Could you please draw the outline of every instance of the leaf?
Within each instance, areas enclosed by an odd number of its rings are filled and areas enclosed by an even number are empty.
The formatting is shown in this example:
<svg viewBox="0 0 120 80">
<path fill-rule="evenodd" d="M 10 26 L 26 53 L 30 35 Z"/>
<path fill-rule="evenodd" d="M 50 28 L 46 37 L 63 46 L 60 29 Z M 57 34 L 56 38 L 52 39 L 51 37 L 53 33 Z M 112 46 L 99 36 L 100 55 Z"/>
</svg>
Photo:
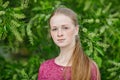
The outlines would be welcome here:
<svg viewBox="0 0 120 80">
<path fill-rule="evenodd" d="M 119 67 L 114 67 L 107 70 L 107 71 L 111 72 L 119 70 Z"/>
<path fill-rule="evenodd" d="M 21 26 L 20 25 L 17 21 L 13 20 L 11 20 L 11 23 L 17 27 Z"/>
<path fill-rule="evenodd" d="M 3 31 L 1 27 L 0 28 L 0 41 L 2 38 Z"/>
<path fill-rule="evenodd" d="M 3 0 L 0 0 L 0 7 L 3 3 Z"/>
<path fill-rule="evenodd" d="M 36 11 L 42 10 L 41 9 L 41 7 L 36 7 L 31 10 Z"/>
<path fill-rule="evenodd" d="M 99 8 L 96 12 L 96 16 L 100 16 L 102 11 L 102 8 Z"/>
<path fill-rule="evenodd" d="M 14 24 L 11 22 L 11 26 L 10 27 L 11 31 L 15 36 L 18 41 L 22 42 L 23 40 L 20 33 L 19 32 Z"/>
<path fill-rule="evenodd" d="M 120 67 L 120 62 L 117 62 L 110 60 L 108 62 L 116 66 Z"/>
<path fill-rule="evenodd" d="M 5 14 L 5 11 L 0 11 L 0 16 Z"/>
<path fill-rule="evenodd" d="M 90 8 L 91 2 L 91 0 L 90 2 L 89 0 L 85 2 L 85 5 L 83 10 L 86 11 Z"/>
<path fill-rule="evenodd" d="M 38 73 L 34 74 L 33 74 L 31 79 L 34 80 L 36 80 L 38 75 Z"/>
<path fill-rule="evenodd" d="M 32 25 L 35 20 L 35 19 L 39 18 L 40 15 L 38 14 L 34 16 L 29 22 L 26 29 L 28 37 L 29 37 L 29 40 L 32 45 L 34 44 L 33 41 L 33 36 L 34 36 L 31 29 L 32 27 Z"/>
<path fill-rule="evenodd" d="M 27 75 L 24 69 L 22 69 L 21 72 L 22 75 L 25 76 Z"/>
<path fill-rule="evenodd" d="M 102 65 L 102 59 L 100 57 L 96 56 L 94 56 L 94 59 L 97 63 L 100 68 Z"/>
<path fill-rule="evenodd" d="M 9 3 L 9 1 L 7 1 L 1 6 L 4 8 L 8 7 Z"/>
<path fill-rule="evenodd" d="M 84 19 L 83 22 L 88 23 L 93 23 L 94 21 L 94 19 L 92 18 L 90 19 Z"/>
<path fill-rule="evenodd" d="M 113 72 L 109 75 L 112 76 L 116 76 L 116 72 Z"/>
<path fill-rule="evenodd" d="M 13 17 L 19 19 L 24 19 L 26 16 L 23 14 L 13 13 L 15 14 L 12 14 Z"/>
<path fill-rule="evenodd" d="M 103 13 L 104 13 L 108 12 L 112 4 L 111 2 L 110 2 L 103 11 Z"/>
<path fill-rule="evenodd" d="M 88 32 L 88 29 L 87 28 L 83 28 L 82 31 L 86 33 Z"/>
<path fill-rule="evenodd" d="M 20 72 L 21 80 L 29 80 L 28 74 L 25 72 L 25 69 L 24 69 L 20 70 Z"/>
<path fill-rule="evenodd" d="M 2 23 L 2 19 L 0 19 L 0 26 Z"/>
<path fill-rule="evenodd" d="M 100 50 L 102 49 L 98 47 L 94 47 L 96 51 L 98 51 L 103 57 L 104 55 L 103 50 Z"/>
<path fill-rule="evenodd" d="M 13 78 L 12 80 L 16 80 L 17 78 L 17 74 L 15 74 L 14 73 Z"/>
<path fill-rule="evenodd" d="M 24 9 L 25 8 L 20 7 L 16 7 L 12 9 L 15 11 L 20 11 Z"/>
</svg>

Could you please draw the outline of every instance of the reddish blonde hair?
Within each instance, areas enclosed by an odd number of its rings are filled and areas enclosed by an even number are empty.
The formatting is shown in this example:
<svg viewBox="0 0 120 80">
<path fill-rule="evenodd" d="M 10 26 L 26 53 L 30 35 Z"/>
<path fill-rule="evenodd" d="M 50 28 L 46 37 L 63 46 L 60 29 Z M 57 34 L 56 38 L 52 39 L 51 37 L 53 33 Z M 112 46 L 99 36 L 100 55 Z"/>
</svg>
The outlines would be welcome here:
<svg viewBox="0 0 120 80">
<path fill-rule="evenodd" d="M 89 57 L 84 54 L 80 44 L 79 38 L 78 34 L 76 37 L 76 41 L 75 48 L 73 52 L 73 54 L 70 60 L 72 62 L 71 71 L 71 80 L 91 80 L 91 63 L 93 63 L 89 58 Z M 62 8 L 57 8 L 53 13 L 50 18 L 51 20 L 51 17 L 57 14 L 63 14 L 71 18 L 75 26 L 79 25 L 78 24 L 77 15 L 75 12 L 68 8 L 66 8 L 60 7 Z M 99 71 L 96 65 L 97 71 L 97 80 L 101 80 L 100 79 Z"/>
</svg>

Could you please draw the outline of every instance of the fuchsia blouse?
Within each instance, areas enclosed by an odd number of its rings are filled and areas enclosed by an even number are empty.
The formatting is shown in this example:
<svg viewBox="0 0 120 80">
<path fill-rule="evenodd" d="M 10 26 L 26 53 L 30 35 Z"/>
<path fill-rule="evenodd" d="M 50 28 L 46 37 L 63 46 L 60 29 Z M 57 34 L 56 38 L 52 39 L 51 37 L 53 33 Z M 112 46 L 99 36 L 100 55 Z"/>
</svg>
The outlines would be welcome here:
<svg viewBox="0 0 120 80">
<path fill-rule="evenodd" d="M 54 60 L 56 59 L 51 59 L 49 60 L 48 60 L 41 64 L 40 69 L 39 67 L 38 80 L 64 80 L 63 74 L 64 72 L 64 68 L 66 68 L 66 78 L 67 80 L 71 80 L 71 67 L 67 67 L 61 66 L 55 63 L 55 61 Z M 92 72 L 91 80 L 97 80 L 97 69 L 95 65 L 95 64 L 92 65 L 91 74 Z"/>
</svg>

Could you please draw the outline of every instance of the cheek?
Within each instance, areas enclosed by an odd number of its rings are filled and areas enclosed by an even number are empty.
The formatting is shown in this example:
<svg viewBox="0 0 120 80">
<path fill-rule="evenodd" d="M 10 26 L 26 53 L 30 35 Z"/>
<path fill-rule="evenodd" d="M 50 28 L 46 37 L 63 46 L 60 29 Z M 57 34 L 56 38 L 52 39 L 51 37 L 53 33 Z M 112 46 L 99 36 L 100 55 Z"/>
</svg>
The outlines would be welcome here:
<svg viewBox="0 0 120 80">
<path fill-rule="evenodd" d="M 56 38 L 56 33 L 50 32 L 52 39 L 55 40 Z"/>
<path fill-rule="evenodd" d="M 75 30 L 71 30 L 67 32 L 67 36 L 70 38 L 74 37 L 75 35 Z"/>
</svg>

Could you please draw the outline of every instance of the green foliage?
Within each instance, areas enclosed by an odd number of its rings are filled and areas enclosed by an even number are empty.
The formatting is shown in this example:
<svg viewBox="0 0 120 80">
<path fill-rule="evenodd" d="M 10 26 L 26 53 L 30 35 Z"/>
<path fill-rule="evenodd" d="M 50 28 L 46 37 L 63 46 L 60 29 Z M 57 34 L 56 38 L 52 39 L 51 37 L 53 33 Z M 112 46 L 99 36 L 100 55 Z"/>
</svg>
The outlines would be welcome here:
<svg viewBox="0 0 120 80">
<path fill-rule="evenodd" d="M 45 60 L 43 59 L 38 56 L 34 56 L 27 61 L 26 60 L 20 61 L 13 61 L 12 63 L 8 61 L 7 61 L 1 57 L 0 56 L 0 60 L 3 62 L 0 64 L 1 68 L 0 66 L 0 71 L 2 71 L 0 74 L 0 80 L 20 80 L 18 79 L 23 80 L 37 80 L 38 74 L 38 70 L 41 63 L 42 62 Z"/>
<path fill-rule="evenodd" d="M 12 55 L 16 55 L 20 56 L 20 55 L 28 57 L 34 54 L 37 55 L 30 58 L 31 59 L 27 58 L 27 61 L 24 61 L 23 57 L 22 59 L 20 58 L 17 62 L 13 61 L 6 61 L 6 56 L 4 60 L 3 55 L 0 59 L 1 63 L 0 71 L 4 72 L 0 74 L 0 80 L 9 80 L 7 79 L 16 80 L 20 79 L 27 80 L 36 80 L 37 78 L 37 74 L 39 66 L 40 63 L 45 59 L 51 58 L 56 56 L 59 50 L 58 49 L 53 42 L 50 36 L 49 31 L 49 22 L 48 20 L 51 13 L 56 7 L 61 6 L 65 6 L 70 8 L 77 12 L 79 21 L 80 29 L 80 37 L 83 49 L 84 49 L 85 54 L 86 54 L 96 61 L 96 62 L 99 66 L 101 73 L 102 80 L 119 80 L 120 76 L 120 68 L 119 64 L 120 60 L 120 28 L 120 4 L 119 6 L 120 1 L 118 0 L 91 0 L 93 1 L 87 0 L 74 0 L 76 1 L 70 0 L 69 1 L 65 0 L 58 1 L 48 0 L 17 0 L 11 1 L 13 0 L 0 0 L 0 46 L 7 46 L 7 48 L 8 52 Z M 0 55 L 6 54 L 3 51 Z M 40 56 L 40 61 L 38 56 Z"/>
<path fill-rule="evenodd" d="M 111 76 L 107 77 L 107 79 L 111 79 L 118 80 L 120 79 L 120 75 L 118 75 L 120 72 L 120 63 L 118 63 L 114 61 L 109 61 L 109 63 L 113 64 L 113 67 L 109 68 L 108 71 L 109 73 L 110 71 L 110 75 Z M 116 76 L 117 75 L 119 76 Z"/>
<path fill-rule="evenodd" d="M 2 3 L 0 5 L 0 40 L 6 40 L 9 45 L 13 47 L 15 45 L 19 45 L 17 44 L 23 42 L 23 39 L 25 35 L 25 29 L 24 22 L 22 21 L 25 17 L 24 12 L 23 14 L 23 10 L 24 8 L 22 6 L 18 7 L 11 7 L 10 5 L 10 1 L 7 1 L 5 2 L 1 0 Z M 16 43 L 13 43 L 14 40 Z"/>
</svg>

